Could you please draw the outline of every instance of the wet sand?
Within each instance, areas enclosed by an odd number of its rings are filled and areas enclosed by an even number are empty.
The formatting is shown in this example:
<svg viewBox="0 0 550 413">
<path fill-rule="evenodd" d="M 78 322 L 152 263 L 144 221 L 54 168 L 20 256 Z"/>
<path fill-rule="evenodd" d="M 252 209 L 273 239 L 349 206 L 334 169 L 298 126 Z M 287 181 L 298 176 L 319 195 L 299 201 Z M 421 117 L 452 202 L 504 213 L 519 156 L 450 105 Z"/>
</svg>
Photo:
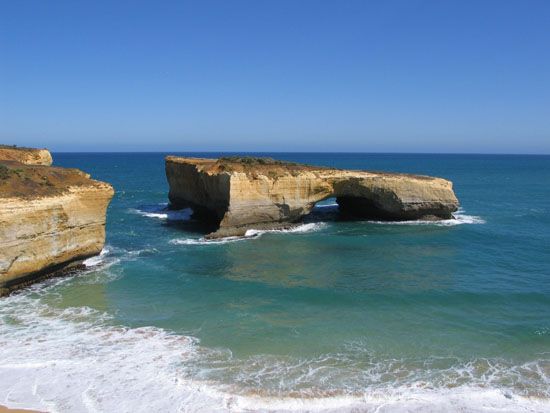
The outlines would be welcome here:
<svg viewBox="0 0 550 413">
<path fill-rule="evenodd" d="M 0 413 L 42 413 L 37 411 L 24 409 L 11 409 L 4 406 L 0 405 Z"/>
</svg>

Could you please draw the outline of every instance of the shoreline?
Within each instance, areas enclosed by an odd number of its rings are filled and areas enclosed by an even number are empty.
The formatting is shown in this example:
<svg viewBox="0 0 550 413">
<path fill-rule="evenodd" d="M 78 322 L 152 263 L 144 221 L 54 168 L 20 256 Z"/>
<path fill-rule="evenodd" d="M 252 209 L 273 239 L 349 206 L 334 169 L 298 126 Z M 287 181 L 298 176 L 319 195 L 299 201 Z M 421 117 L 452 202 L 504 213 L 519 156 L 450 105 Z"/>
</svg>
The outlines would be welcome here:
<svg viewBox="0 0 550 413">
<path fill-rule="evenodd" d="M 46 413 L 35 410 L 20 408 L 10 408 L 3 405 L 0 405 L 0 413 Z"/>
</svg>

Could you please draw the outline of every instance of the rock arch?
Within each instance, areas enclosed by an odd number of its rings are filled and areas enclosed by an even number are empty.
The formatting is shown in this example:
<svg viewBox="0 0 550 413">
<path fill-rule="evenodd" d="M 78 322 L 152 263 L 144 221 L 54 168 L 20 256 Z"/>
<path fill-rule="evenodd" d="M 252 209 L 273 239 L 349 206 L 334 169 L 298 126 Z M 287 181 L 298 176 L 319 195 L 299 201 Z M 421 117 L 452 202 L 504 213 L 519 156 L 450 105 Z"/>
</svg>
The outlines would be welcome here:
<svg viewBox="0 0 550 413">
<path fill-rule="evenodd" d="M 458 207 L 458 201 L 452 189 L 452 183 L 445 179 L 425 176 L 379 172 L 343 170 L 282 162 L 260 158 L 228 158 L 214 159 L 166 157 L 166 172 L 170 188 L 169 199 L 176 206 L 192 206 L 200 216 L 219 222 L 219 229 L 208 236 L 219 237 L 244 234 L 249 228 L 278 228 L 287 226 L 310 213 L 316 203 L 334 196 L 340 208 L 347 213 L 365 218 L 396 220 L 427 219 L 449 219 Z"/>
</svg>

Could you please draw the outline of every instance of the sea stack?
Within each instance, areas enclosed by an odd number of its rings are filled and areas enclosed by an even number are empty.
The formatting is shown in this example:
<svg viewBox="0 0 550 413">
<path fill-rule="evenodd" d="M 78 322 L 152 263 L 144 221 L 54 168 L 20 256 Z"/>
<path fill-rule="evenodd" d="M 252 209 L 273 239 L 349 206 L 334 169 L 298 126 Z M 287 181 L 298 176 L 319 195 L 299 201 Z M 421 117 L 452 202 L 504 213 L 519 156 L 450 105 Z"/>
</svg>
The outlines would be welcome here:
<svg viewBox="0 0 550 413">
<path fill-rule="evenodd" d="M 284 162 L 266 158 L 232 157 L 216 159 L 191 158 L 168 156 L 166 160 L 166 173 L 170 189 L 169 200 L 174 207 L 192 207 L 198 217 L 215 222 L 218 226 L 218 230 L 206 236 L 212 238 L 244 235 L 249 228 L 262 229 L 287 227 L 311 212 L 316 202 L 335 196 L 341 210 L 347 214 L 361 218 L 383 220 L 431 220 L 452 219 L 452 213 L 458 209 L 459 203 L 453 191 L 451 182 L 441 178 L 417 175 L 381 172 L 345 170 Z"/>
<path fill-rule="evenodd" d="M 60 274 L 76 267 L 84 260 L 100 253 L 104 245 L 105 235 L 106 209 L 114 193 L 113 188 L 109 184 L 91 179 L 89 175 L 79 170 L 50 166 L 52 161 L 50 153 L 43 149 L 17 148 L 0 144 L 0 297 L 18 288 L 50 276 Z"/>
</svg>

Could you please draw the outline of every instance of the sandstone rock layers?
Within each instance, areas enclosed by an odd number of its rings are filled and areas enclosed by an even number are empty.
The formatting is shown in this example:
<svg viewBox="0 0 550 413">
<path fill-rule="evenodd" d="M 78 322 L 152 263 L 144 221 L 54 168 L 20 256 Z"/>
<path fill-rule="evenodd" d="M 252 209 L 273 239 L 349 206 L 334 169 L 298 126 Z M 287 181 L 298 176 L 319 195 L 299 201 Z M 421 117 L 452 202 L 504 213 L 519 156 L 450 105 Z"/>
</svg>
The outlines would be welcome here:
<svg viewBox="0 0 550 413">
<path fill-rule="evenodd" d="M 0 295 L 4 295 L 19 287 L 74 267 L 87 258 L 99 254 L 103 247 L 105 238 L 106 209 L 113 195 L 113 189 L 109 184 L 90 179 L 89 175 L 78 170 L 36 165 L 27 165 L 11 160 L 0 160 Z"/>
<path fill-rule="evenodd" d="M 192 206 L 199 214 L 219 222 L 219 229 L 209 237 L 218 237 L 244 234 L 249 228 L 274 228 L 287 226 L 310 213 L 316 202 L 335 196 L 342 211 L 357 217 L 388 220 L 449 219 L 458 207 L 458 201 L 453 191 L 451 182 L 444 179 L 424 176 L 378 172 L 343 170 L 288 163 L 259 158 L 237 158 L 205 159 L 168 156 L 166 160 L 166 173 L 170 188 L 169 199 L 174 206 Z"/>
</svg>

